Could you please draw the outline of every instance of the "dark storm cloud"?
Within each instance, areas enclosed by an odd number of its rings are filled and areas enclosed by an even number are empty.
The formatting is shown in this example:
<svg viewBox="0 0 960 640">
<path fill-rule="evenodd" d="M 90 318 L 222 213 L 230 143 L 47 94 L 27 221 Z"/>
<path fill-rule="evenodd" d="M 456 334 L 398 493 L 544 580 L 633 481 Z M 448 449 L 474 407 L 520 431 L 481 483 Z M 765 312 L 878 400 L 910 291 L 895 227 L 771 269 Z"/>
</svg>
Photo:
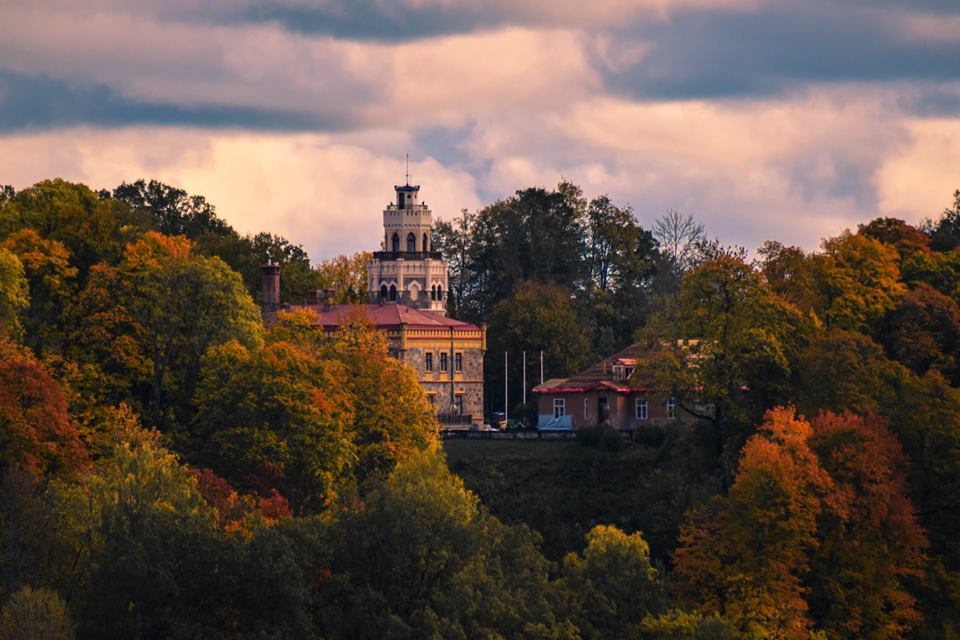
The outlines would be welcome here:
<svg viewBox="0 0 960 640">
<path fill-rule="evenodd" d="M 235 128 L 272 131 L 305 130 L 328 131 L 344 130 L 352 125 L 347 116 L 323 115 L 293 111 L 264 109 L 231 105 L 186 105 L 172 103 L 154 103 L 128 99 L 107 85 L 72 82 L 44 75 L 27 75 L 0 68 L 0 131 L 43 129 L 83 124 L 106 127 L 142 124 L 191 126 L 209 128 Z"/>
<path fill-rule="evenodd" d="M 339 38 L 393 42 L 464 33 L 503 26 L 510 23 L 509 17 L 501 13 L 481 10 L 479 5 L 470 3 L 449 8 L 437 7 L 410 8 L 398 2 L 389 4 L 374 0 L 352 0 L 348 2 L 335 2 L 318 4 L 314 6 L 290 6 L 278 3 L 262 3 L 235 13 L 228 19 L 240 22 L 275 22 L 292 32 L 306 34 L 322 34 Z"/>
<path fill-rule="evenodd" d="M 761 9 L 755 12 L 702 12 L 679 15 L 667 25 L 639 27 L 632 35 L 650 43 L 648 54 L 632 68 L 607 74 L 609 88 L 642 99 L 736 98 L 780 94 L 817 83 L 925 81 L 929 83 L 960 79 L 960 42 L 928 41 L 907 34 L 904 22 L 912 17 L 907 12 L 852 6 L 796 3 Z M 930 2 L 945 13 L 949 8 Z"/>
</svg>

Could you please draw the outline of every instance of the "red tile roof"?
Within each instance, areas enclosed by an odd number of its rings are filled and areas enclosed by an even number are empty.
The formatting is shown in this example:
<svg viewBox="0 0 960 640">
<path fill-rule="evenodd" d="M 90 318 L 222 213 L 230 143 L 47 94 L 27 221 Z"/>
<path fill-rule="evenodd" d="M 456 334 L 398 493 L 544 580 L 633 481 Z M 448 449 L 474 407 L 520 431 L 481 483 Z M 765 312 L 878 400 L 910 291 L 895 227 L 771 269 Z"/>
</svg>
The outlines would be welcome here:
<svg viewBox="0 0 960 640">
<path fill-rule="evenodd" d="M 395 303 L 375 304 L 291 305 L 290 309 L 310 309 L 318 315 L 318 324 L 327 329 L 334 329 L 342 325 L 351 313 L 355 313 L 358 309 L 362 310 L 371 323 L 378 328 L 398 328 L 405 323 L 409 329 L 447 329 L 480 331 L 477 326 L 436 313 L 422 310 Z"/>
</svg>

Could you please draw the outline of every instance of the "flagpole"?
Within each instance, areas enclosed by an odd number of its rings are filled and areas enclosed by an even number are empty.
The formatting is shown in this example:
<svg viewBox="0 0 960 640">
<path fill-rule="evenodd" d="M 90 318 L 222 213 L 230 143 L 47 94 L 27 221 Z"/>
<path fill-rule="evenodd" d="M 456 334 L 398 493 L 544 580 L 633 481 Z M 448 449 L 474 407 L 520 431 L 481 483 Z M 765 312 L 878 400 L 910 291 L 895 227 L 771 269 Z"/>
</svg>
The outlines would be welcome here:
<svg viewBox="0 0 960 640">
<path fill-rule="evenodd" d="M 504 411 L 505 421 L 508 425 L 508 355 L 506 350 L 504 353 L 504 390 L 505 394 L 504 403 Z"/>
<path fill-rule="evenodd" d="M 523 365 L 522 369 L 523 373 L 523 403 L 525 406 L 527 401 L 526 398 L 526 367 L 525 350 L 522 352 L 523 356 Z"/>
</svg>

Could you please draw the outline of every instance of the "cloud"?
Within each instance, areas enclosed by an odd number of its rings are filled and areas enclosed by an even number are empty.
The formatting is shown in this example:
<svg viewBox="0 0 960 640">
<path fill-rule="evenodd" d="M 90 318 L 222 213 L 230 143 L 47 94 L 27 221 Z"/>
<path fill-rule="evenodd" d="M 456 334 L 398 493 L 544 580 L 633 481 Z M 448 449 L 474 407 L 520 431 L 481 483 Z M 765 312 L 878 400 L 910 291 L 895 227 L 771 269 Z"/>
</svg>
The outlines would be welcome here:
<svg viewBox="0 0 960 640">
<path fill-rule="evenodd" d="M 188 106 L 170 103 L 154 103 L 126 98 L 108 86 L 65 81 L 41 75 L 31 76 L 0 69 L 0 132 L 24 129 L 42 129 L 83 124 L 109 126 L 124 126 L 134 124 L 185 125 L 208 128 L 244 128 L 258 130 L 334 130 L 347 128 L 352 125 L 347 114 L 325 114 L 253 108 L 229 104 Z"/>
<path fill-rule="evenodd" d="M 647 100 L 709 98 L 734 98 L 783 95 L 818 83 L 912 81 L 936 82 L 960 78 L 960 36 L 955 31 L 952 38 L 942 23 L 946 18 L 912 14 L 901 10 L 869 8 L 865 6 L 794 2 L 773 4 L 750 12 L 688 12 L 675 17 L 667 26 L 649 25 L 639 26 L 630 36 L 645 43 L 645 53 L 633 66 L 607 69 L 607 86 L 621 94 Z"/>
<path fill-rule="evenodd" d="M 57 177 L 86 183 L 93 188 L 110 188 L 141 177 L 154 178 L 203 195 L 216 206 L 219 214 L 243 234 L 264 231 L 281 234 L 306 248 L 314 260 L 361 250 L 377 250 L 382 233 L 382 209 L 394 197 L 393 186 L 402 182 L 404 169 L 402 158 L 382 154 L 323 135 L 216 132 L 169 128 L 162 129 L 136 128 L 111 131 L 77 128 L 39 133 L 21 133 L 0 138 L 5 153 L 0 158 L 0 177 L 21 189 L 41 178 Z M 477 208 L 482 204 L 475 194 L 475 181 L 469 174 L 446 167 L 429 157 L 412 160 L 410 169 L 415 180 L 423 185 L 421 196 L 437 216 L 454 216 L 462 207 Z"/>
</svg>

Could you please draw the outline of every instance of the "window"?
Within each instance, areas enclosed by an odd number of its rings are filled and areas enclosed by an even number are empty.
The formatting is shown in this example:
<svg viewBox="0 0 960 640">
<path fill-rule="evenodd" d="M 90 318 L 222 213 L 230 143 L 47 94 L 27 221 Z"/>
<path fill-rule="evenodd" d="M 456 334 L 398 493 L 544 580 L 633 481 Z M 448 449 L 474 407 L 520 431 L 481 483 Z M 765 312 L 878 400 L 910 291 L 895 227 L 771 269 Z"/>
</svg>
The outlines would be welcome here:
<svg viewBox="0 0 960 640">
<path fill-rule="evenodd" d="M 443 292 L 442 285 L 438 285 L 437 290 L 437 300 L 439 301 L 443 301 Z"/>
<path fill-rule="evenodd" d="M 436 402 L 436 399 L 435 394 L 427 394 L 427 398 L 428 402 L 431 406 L 435 406 Z"/>
<path fill-rule="evenodd" d="M 463 371 L 463 357 L 462 353 L 456 353 L 454 357 L 454 365 L 455 371 Z"/>
<path fill-rule="evenodd" d="M 642 398 L 636 398 L 635 403 L 635 415 L 637 420 L 648 420 L 648 408 L 647 401 Z"/>
<path fill-rule="evenodd" d="M 395 285 L 391 285 L 389 289 L 389 300 L 392 301 L 396 301 L 397 297 L 397 289 Z"/>
<path fill-rule="evenodd" d="M 422 251 L 426 252 L 427 250 L 428 252 L 428 238 L 427 234 L 423 234 L 422 243 Z"/>
<path fill-rule="evenodd" d="M 587 398 L 584 398 L 584 418 L 586 421 L 589 417 L 589 402 Z"/>
<path fill-rule="evenodd" d="M 455 415 L 463 415 L 463 396 L 459 394 L 455 394 L 453 401 L 453 410 Z"/>
<path fill-rule="evenodd" d="M 433 352 L 429 352 L 425 354 L 425 371 L 433 371 Z"/>
<path fill-rule="evenodd" d="M 434 284 L 431 288 L 431 298 L 432 302 L 437 300 L 437 288 Z"/>
<path fill-rule="evenodd" d="M 621 365 L 614 365 L 612 368 L 613 376 L 615 380 L 625 380 L 625 368 Z"/>
<path fill-rule="evenodd" d="M 553 408 L 554 418 L 562 418 L 565 414 L 565 399 L 561 398 L 555 398 L 553 401 Z"/>
<path fill-rule="evenodd" d="M 400 239 L 398 234 L 394 233 L 392 237 L 392 252 L 400 252 Z"/>
<path fill-rule="evenodd" d="M 407 237 L 407 246 L 406 250 L 409 252 L 416 252 L 416 238 L 413 233 L 409 233 Z"/>
<path fill-rule="evenodd" d="M 383 301 L 387 300 L 388 296 L 388 291 L 387 287 L 384 283 L 380 288 L 380 299 Z"/>
<path fill-rule="evenodd" d="M 676 419 L 676 403 L 675 398 L 672 397 L 667 400 L 666 408 L 667 410 L 667 419 Z"/>
<path fill-rule="evenodd" d="M 440 354 L 440 371 L 448 371 L 448 355 L 445 351 Z"/>
<path fill-rule="evenodd" d="M 399 192 L 398 195 L 398 205 L 400 209 L 404 208 L 405 200 L 405 193 L 403 192 Z"/>
</svg>

